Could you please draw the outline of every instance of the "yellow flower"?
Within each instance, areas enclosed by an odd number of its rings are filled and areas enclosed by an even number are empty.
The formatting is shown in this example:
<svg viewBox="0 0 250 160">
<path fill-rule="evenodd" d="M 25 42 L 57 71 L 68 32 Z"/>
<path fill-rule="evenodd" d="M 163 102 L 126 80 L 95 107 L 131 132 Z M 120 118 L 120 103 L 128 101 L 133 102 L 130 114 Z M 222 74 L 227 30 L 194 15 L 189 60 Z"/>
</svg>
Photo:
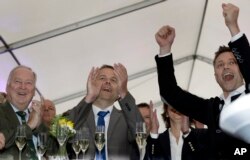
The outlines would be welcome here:
<svg viewBox="0 0 250 160">
<path fill-rule="evenodd" d="M 74 123 L 71 121 L 67 121 L 67 126 L 70 128 L 74 128 Z"/>
<path fill-rule="evenodd" d="M 65 118 L 61 118 L 58 123 L 59 123 L 60 126 L 63 126 L 67 124 L 66 119 Z"/>
<path fill-rule="evenodd" d="M 74 135 L 75 134 L 74 123 L 70 120 L 65 117 L 64 117 L 61 115 L 56 115 L 54 118 L 50 127 L 50 132 L 55 138 L 57 135 L 57 131 L 58 127 L 62 127 L 66 129 L 66 131 L 68 138 Z"/>
</svg>

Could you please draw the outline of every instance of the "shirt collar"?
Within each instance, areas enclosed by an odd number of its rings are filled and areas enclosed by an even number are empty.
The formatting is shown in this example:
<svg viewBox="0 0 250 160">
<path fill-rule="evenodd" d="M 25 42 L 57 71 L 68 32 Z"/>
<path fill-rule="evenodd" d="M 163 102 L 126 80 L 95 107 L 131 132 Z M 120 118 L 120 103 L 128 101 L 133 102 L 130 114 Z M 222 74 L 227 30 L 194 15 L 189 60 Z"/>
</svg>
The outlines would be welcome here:
<svg viewBox="0 0 250 160">
<path fill-rule="evenodd" d="M 114 106 L 112 105 L 104 109 L 104 110 L 94 105 L 92 105 L 92 107 L 95 117 L 97 115 L 99 111 L 109 111 L 109 113 L 111 113 L 113 109 Z"/>
<path fill-rule="evenodd" d="M 231 97 L 237 95 L 238 94 L 242 94 L 239 96 L 245 95 L 241 93 L 245 93 L 245 85 L 243 85 L 241 86 L 235 90 L 229 93 L 228 98 L 227 96 L 226 100 L 223 94 L 221 94 L 220 99 L 224 101 L 224 106 L 223 104 L 224 107 L 223 108 L 229 105 L 230 103 L 231 105 Z"/>
<path fill-rule="evenodd" d="M 18 107 L 16 107 L 12 104 L 10 103 L 11 106 L 14 111 L 15 112 L 21 111 L 20 110 L 16 108 Z M 25 109 L 24 112 L 28 115 L 29 114 L 28 109 Z"/>
<path fill-rule="evenodd" d="M 245 92 L 245 85 L 243 85 L 241 86 L 235 90 L 229 93 L 229 94 L 227 98 L 225 98 L 223 92 L 220 96 L 220 99 L 225 100 L 223 101 L 230 100 L 231 100 L 231 97 L 235 95 L 240 94 Z"/>
</svg>

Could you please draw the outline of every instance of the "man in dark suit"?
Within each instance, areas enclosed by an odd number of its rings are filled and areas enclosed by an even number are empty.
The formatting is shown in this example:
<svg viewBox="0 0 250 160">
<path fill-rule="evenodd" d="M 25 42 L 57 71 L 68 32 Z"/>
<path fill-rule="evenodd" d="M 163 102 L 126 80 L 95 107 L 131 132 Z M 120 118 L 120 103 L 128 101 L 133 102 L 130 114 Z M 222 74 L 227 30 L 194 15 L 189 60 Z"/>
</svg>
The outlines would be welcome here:
<svg viewBox="0 0 250 160">
<path fill-rule="evenodd" d="M 98 115 L 100 111 L 108 113 L 104 118 L 105 124 L 105 135 L 106 139 L 104 153 L 105 151 L 105 155 L 100 159 L 118 160 L 116 159 L 138 160 L 138 151 L 135 139 L 135 129 L 137 120 L 143 121 L 134 99 L 128 91 L 127 88 L 127 83 L 128 77 L 127 72 L 125 68 L 122 64 L 115 64 L 114 66 L 104 65 L 100 68 L 92 68 L 88 78 L 87 87 L 87 94 L 85 98 L 75 107 L 63 114 L 65 115 L 74 122 L 76 130 L 82 127 L 88 127 L 90 131 L 90 140 L 89 148 L 84 156 L 85 158 L 90 159 L 99 159 L 98 154 L 96 151 L 95 142 L 95 130 L 99 120 L 100 116 Z M 113 105 L 117 100 L 120 105 L 121 109 L 120 111 Z"/>
<path fill-rule="evenodd" d="M 242 141 L 226 134 L 219 128 L 219 120 L 220 110 L 228 105 L 235 96 L 239 94 L 244 95 L 248 90 L 248 85 L 250 81 L 250 74 L 249 70 L 250 62 L 250 49 L 248 41 L 245 35 L 241 33 L 237 23 L 239 8 L 231 4 L 223 4 L 222 7 L 226 25 L 228 28 L 232 36 L 232 40 L 229 44 L 230 48 L 223 46 L 216 53 L 214 61 L 214 65 L 215 77 L 217 82 L 223 90 L 222 96 L 208 99 L 204 99 L 194 95 L 181 89 L 177 84 L 174 73 L 173 62 L 171 51 L 171 47 L 175 37 L 175 29 L 167 25 L 163 27 L 155 34 L 156 40 L 160 47 L 160 54 L 155 57 L 157 65 L 160 93 L 164 101 L 174 107 L 179 111 L 207 125 L 208 126 L 209 150 L 208 159 L 250 159 L 250 153 L 248 152 L 242 155 L 236 154 L 234 152 L 244 147 L 248 151 L 250 151 L 249 145 Z"/>
<path fill-rule="evenodd" d="M 7 83 L 6 91 L 7 93 L 7 101 L 0 106 L 0 130 L 3 134 L 5 138 L 5 147 L 1 150 L 0 155 L 3 158 L 9 158 L 18 159 L 18 149 L 15 143 L 15 138 L 17 126 L 23 123 L 26 127 L 26 132 L 27 142 L 30 141 L 31 143 L 26 144 L 22 151 L 22 159 L 37 159 L 36 152 L 34 145 L 34 135 L 39 131 L 41 122 L 41 103 L 32 99 L 35 94 L 36 74 L 29 67 L 23 66 L 16 66 L 10 73 Z M 20 111 L 26 115 L 23 120 L 18 113 Z M 29 109 L 28 107 L 32 100 L 31 108 Z"/>
</svg>

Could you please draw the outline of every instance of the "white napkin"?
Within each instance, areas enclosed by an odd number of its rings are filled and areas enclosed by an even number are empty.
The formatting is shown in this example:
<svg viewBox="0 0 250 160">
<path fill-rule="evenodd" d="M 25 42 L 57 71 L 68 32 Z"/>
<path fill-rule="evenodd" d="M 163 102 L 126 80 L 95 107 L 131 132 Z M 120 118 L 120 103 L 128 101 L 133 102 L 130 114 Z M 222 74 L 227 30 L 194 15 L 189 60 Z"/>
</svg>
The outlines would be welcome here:
<svg viewBox="0 0 250 160">
<path fill-rule="evenodd" d="M 220 115 L 220 119 L 219 124 L 221 129 L 225 132 L 248 143 L 250 144 L 250 94 L 246 94 L 246 95 L 240 97 L 225 108 L 222 111 Z"/>
</svg>

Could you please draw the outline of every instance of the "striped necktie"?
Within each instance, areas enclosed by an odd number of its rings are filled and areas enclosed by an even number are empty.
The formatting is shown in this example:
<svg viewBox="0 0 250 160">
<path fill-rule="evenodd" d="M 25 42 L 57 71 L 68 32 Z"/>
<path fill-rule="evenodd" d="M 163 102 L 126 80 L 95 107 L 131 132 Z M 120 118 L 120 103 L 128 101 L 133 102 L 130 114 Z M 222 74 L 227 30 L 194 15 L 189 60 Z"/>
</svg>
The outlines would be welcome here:
<svg viewBox="0 0 250 160">
<path fill-rule="evenodd" d="M 29 159 L 34 160 L 38 160 L 38 158 L 36 152 L 36 151 L 32 138 L 31 139 L 27 139 L 27 144 L 29 148 L 29 151 L 30 155 Z M 26 112 L 22 111 L 18 111 L 15 113 L 19 116 L 20 116 L 22 124 L 25 125 L 26 123 Z"/>
<path fill-rule="evenodd" d="M 18 111 L 16 112 L 17 114 L 21 119 L 22 124 L 26 124 L 26 112 L 22 111 Z"/>
</svg>

